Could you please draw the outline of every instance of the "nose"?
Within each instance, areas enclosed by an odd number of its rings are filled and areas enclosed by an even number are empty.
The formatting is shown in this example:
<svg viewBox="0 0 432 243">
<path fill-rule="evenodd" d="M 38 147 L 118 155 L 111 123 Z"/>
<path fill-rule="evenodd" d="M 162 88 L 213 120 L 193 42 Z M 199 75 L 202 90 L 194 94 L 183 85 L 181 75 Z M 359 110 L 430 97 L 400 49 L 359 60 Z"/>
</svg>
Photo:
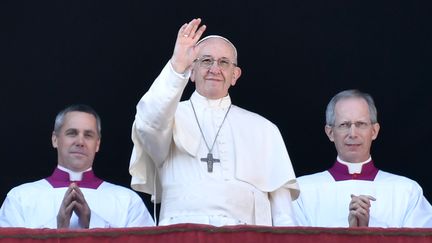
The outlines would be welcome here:
<svg viewBox="0 0 432 243">
<path fill-rule="evenodd" d="M 82 147 L 84 146 L 84 136 L 82 135 L 78 135 L 76 138 L 75 144 L 77 145 L 75 146 Z"/>
<path fill-rule="evenodd" d="M 215 60 L 209 68 L 209 72 L 214 73 L 219 73 L 221 70 L 220 65 L 219 67 L 218 61 Z"/>
<path fill-rule="evenodd" d="M 355 126 L 354 122 L 352 125 L 351 123 L 350 129 L 349 127 L 348 133 L 350 137 L 356 137 L 357 135 L 357 129 L 359 129 Z"/>
</svg>

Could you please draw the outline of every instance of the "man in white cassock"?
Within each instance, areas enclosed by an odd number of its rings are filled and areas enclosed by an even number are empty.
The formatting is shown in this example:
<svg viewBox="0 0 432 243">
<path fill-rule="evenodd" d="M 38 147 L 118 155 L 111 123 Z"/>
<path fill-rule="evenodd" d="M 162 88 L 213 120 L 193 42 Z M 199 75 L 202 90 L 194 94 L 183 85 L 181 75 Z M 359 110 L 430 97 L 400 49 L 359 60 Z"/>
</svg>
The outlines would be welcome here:
<svg viewBox="0 0 432 243">
<path fill-rule="evenodd" d="M 425 197 L 419 184 L 408 178 L 383 171 L 376 168 L 370 154 L 371 142 L 377 138 L 380 127 L 377 120 L 377 111 L 372 97 L 368 94 L 355 90 L 345 90 L 334 96 L 327 106 L 325 131 L 330 141 L 334 142 L 338 154 L 334 165 L 328 170 L 318 173 L 299 177 L 298 182 L 301 189 L 301 196 L 293 203 L 299 224 L 303 226 L 332 227 L 432 227 L 432 207 Z"/>
<path fill-rule="evenodd" d="M 52 228 L 94 228 L 151 226 L 155 225 L 151 216 L 141 198 L 133 190 L 101 180 L 93 172 L 92 167 L 95 154 L 99 150 L 101 134 L 101 122 L 99 116 L 91 107 L 84 105 L 72 105 L 60 112 L 56 117 L 52 140 L 53 147 L 57 148 L 58 164 L 51 176 L 34 182 L 23 184 L 12 189 L 8 194 L 0 210 L 0 227 Z"/>
<path fill-rule="evenodd" d="M 161 203 L 159 225 L 182 223 L 208 224 L 217 226 L 242 224 L 259 225 L 296 225 L 292 209 L 292 200 L 296 198 L 299 192 L 295 176 L 282 136 L 275 125 L 258 114 L 253 113 L 232 104 L 227 90 L 235 84 L 241 73 L 240 69 L 237 65 L 237 51 L 233 44 L 222 36 L 208 36 L 198 42 L 205 29 L 205 25 L 200 26 L 201 19 L 194 19 L 180 28 L 172 57 L 147 92 L 138 103 L 132 134 L 134 148 L 130 162 L 131 184 L 133 188 L 153 195 L 153 199 Z M 179 102 L 189 79 L 195 83 L 195 91 L 189 100 Z"/>
</svg>

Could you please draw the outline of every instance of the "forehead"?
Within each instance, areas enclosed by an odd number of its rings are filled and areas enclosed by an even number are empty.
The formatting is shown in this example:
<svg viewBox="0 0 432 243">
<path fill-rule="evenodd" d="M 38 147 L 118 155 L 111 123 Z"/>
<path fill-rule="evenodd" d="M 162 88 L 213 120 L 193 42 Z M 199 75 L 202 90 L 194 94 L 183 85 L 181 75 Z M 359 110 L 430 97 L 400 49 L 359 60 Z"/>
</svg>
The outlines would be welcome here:
<svg viewBox="0 0 432 243">
<path fill-rule="evenodd" d="M 204 55 L 208 55 L 216 57 L 225 57 L 234 58 L 234 50 L 231 44 L 220 38 L 209 38 L 198 45 L 199 47 L 199 55 L 203 56 Z"/>
<path fill-rule="evenodd" d="M 68 129 L 77 129 L 88 130 L 92 130 L 96 131 L 97 129 L 97 122 L 95 117 L 91 114 L 85 112 L 73 111 L 65 114 L 64 122 L 62 128 L 63 130 Z"/>
<path fill-rule="evenodd" d="M 337 102 L 335 106 L 335 115 L 336 120 L 346 120 L 355 121 L 365 119 L 370 119 L 369 108 L 367 102 L 362 98 L 352 97 L 354 98 L 348 98 L 342 99 Z"/>
</svg>

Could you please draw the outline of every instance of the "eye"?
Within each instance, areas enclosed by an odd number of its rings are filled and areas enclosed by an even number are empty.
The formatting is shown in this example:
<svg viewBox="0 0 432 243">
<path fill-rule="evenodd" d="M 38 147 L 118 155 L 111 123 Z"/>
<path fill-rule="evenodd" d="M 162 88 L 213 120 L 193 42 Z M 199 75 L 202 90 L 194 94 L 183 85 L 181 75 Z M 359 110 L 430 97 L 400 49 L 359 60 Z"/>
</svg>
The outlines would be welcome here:
<svg viewBox="0 0 432 243">
<path fill-rule="evenodd" d="M 219 61 L 219 65 L 222 67 L 229 67 L 230 63 L 231 62 L 227 59 L 220 59 Z"/>
<path fill-rule="evenodd" d="M 342 129 L 346 129 L 351 127 L 351 123 L 349 122 L 343 122 L 345 123 L 341 123 L 338 127 Z"/>
<path fill-rule="evenodd" d="M 95 136 L 95 134 L 91 132 L 87 133 L 86 133 L 83 135 L 87 138 L 94 138 Z"/>
<path fill-rule="evenodd" d="M 360 121 L 358 122 L 356 122 L 355 125 L 356 127 L 361 128 L 367 128 L 369 124 L 369 123 L 364 122 Z"/>
<path fill-rule="evenodd" d="M 213 59 L 209 58 L 205 58 L 201 60 L 201 63 L 207 66 L 209 66 L 213 64 Z"/>
<path fill-rule="evenodd" d="M 77 131 L 73 130 L 68 130 L 64 133 L 68 136 L 76 136 L 77 135 Z"/>
</svg>

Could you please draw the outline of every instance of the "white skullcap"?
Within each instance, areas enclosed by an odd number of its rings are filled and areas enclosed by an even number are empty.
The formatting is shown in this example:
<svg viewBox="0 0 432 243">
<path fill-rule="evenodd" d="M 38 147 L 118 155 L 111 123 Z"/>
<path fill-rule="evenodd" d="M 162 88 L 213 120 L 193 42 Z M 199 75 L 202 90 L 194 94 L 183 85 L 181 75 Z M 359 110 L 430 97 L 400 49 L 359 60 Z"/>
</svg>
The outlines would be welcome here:
<svg viewBox="0 0 432 243">
<path fill-rule="evenodd" d="M 208 36 L 207 36 L 203 38 L 196 43 L 196 46 L 208 39 L 213 38 L 218 38 L 223 40 L 231 45 L 234 51 L 234 55 L 237 60 L 237 52 L 236 48 L 231 41 L 230 41 L 226 38 L 222 36 L 216 35 L 210 35 Z"/>
</svg>

